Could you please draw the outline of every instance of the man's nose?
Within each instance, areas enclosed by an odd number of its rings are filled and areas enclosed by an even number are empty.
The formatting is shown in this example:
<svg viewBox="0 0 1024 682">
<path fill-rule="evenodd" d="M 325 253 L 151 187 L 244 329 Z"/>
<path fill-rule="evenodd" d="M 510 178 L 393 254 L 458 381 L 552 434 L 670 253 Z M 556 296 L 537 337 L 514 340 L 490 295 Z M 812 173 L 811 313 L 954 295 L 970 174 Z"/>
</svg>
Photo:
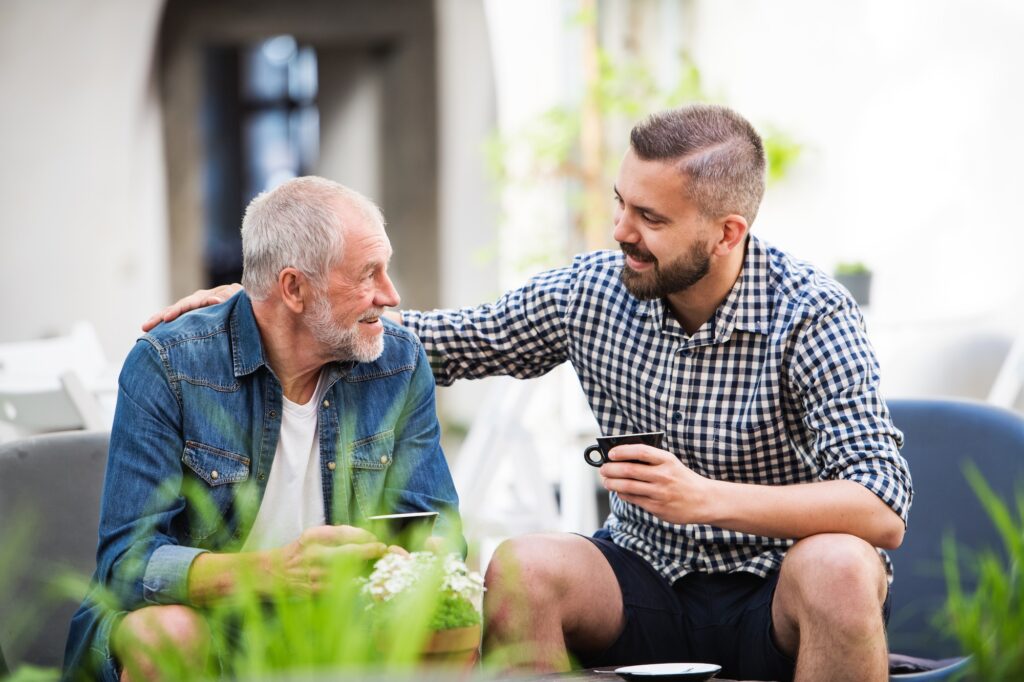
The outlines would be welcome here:
<svg viewBox="0 0 1024 682">
<path fill-rule="evenodd" d="M 627 211 L 619 209 L 615 212 L 614 221 L 614 226 L 612 236 L 615 241 L 621 243 L 634 243 L 638 241 L 639 237 L 639 233 L 634 229 L 630 218 Z"/>
<path fill-rule="evenodd" d="M 385 273 L 383 286 L 378 292 L 375 302 L 379 307 L 398 307 L 401 299 L 391 279 Z"/>
</svg>

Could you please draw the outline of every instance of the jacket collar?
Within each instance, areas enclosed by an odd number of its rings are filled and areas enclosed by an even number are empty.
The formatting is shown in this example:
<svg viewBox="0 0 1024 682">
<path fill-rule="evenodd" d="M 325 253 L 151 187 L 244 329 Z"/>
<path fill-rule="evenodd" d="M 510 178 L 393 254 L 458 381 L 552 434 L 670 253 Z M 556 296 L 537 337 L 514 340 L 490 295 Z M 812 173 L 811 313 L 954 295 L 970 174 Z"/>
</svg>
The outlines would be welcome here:
<svg viewBox="0 0 1024 682">
<path fill-rule="evenodd" d="M 251 374 L 262 366 L 267 364 L 260 333 L 248 294 L 243 290 L 233 296 L 235 300 L 229 319 L 229 325 L 233 363 L 233 370 L 236 378 Z"/>
<path fill-rule="evenodd" d="M 272 371 L 265 354 L 261 335 L 248 294 L 243 289 L 233 297 L 234 303 L 229 319 L 229 324 L 234 376 L 238 378 L 252 373 L 264 365 Z M 338 379 L 346 376 L 357 363 L 353 361 L 327 363 L 324 369 L 328 372 L 325 377 L 328 387 Z"/>
</svg>

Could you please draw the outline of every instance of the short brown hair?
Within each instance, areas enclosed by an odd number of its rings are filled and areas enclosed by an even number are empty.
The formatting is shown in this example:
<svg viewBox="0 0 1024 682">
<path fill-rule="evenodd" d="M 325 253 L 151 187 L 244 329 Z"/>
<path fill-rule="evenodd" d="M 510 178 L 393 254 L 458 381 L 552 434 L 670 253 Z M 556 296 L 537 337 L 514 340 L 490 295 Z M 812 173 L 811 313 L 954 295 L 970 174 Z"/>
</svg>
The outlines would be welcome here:
<svg viewBox="0 0 1024 682">
<path fill-rule="evenodd" d="M 637 124 L 631 131 L 630 139 L 632 150 L 643 160 L 677 161 L 677 167 L 689 180 L 687 189 L 688 197 L 706 218 L 719 218 L 731 214 L 741 215 L 752 225 L 764 193 L 766 164 L 763 142 L 751 124 L 736 112 L 722 105 L 695 104 L 654 114 Z"/>
</svg>

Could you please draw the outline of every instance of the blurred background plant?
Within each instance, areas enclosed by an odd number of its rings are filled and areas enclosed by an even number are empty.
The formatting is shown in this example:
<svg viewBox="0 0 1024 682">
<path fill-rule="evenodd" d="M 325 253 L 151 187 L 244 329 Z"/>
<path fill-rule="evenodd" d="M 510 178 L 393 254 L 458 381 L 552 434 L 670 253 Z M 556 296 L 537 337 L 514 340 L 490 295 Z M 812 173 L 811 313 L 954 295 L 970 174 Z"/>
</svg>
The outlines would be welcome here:
<svg viewBox="0 0 1024 682">
<path fill-rule="evenodd" d="M 485 145 L 485 155 L 499 191 L 508 188 L 528 188 L 551 183 L 563 183 L 568 211 L 569 234 L 566 240 L 546 240 L 522 258 L 520 270 L 561 265 L 576 252 L 615 247 L 611 237 L 612 213 L 611 194 L 617 167 L 627 148 L 630 127 L 649 114 L 690 103 L 723 103 L 724 98 L 707 92 L 698 66 L 686 50 L 678 53 L 675 82 L 668 88 L 658 83 L 652 63 L 637 51 L 615 56 L 599 42 L 597 8 L 594 0 L 583 0 L 582 9 L 569 22 L 582 33 L 582 70 L 584 81 L 582 96 L 577 102 L 551 107 L 510 134 L 494 133 Z M 769 184 L 782 180 L 805 149 L 796 138 L 772 124 L 758 126 L 765 143 Z"/>
<path fill-rule="evenodd" d="M 439 647 L 431 638 L 440 629 L 468 625 L 476 627 L 476 639 L 463 647 L 476 661 L 480 637 L 481 577 L 469 571 L 459 555 L 441 557 L 428 553 L 415 553 L 415 559 L 387 554 L 377 575 L 383 577 L 389 565 L 404 565 L 401 598 L 388 601 L 386 618 L 382 618 L 365 586 L 377 563 L 342 554 L 329 565 L 317 593 L 305 592 L 282 579 L 268 586 L 266 577 L 247 571 L 236 575 L 238 588 L 232 596 L 201 610 L 211 631 L 211 670 L 197 670 L 173 650 L 148 651 L 162 680 L 235 679 L 290 679 L 302 675 L 378 679 L 416 679 L 428 660 L 431 673 L 450 660 L 436 655 Z M 124 610 L 122 597 L 91 582 L 89 576 L 63 571 L 56 574 L 33 562 L 31 548 L 38 539 L 29 518 L 5 519 L 0 531 L 0 624 L 4 636 L 0 640 L 11 661 L 21 661 L 20 651 L 40 632 L 41 621 L 49 612 L 18 593 L 19 580 L 36 577 L 45 583 L 46 600 L 76 605 L 88 592 L 90 600 L 109 612 Z M 227 527 L 204 490 L 187 486 L 183 489 L 198 522 L 205 527 Z M 25 682 L 59 679 L 60 670 L 20 664 L 7 679 Z M 239 515 L 252 516 L 256 510 L 247 506 L 248 496 L 239 494 Z M 451 546 L 461 545 L 461 538 L 450 538 Z M 122 574 L 119 584 L 135 582 Z M 399 591 L 393 582 L 387 588 Z M 133 565 L 129 556 L 123 562 Z"/>
<path fill-rule="evenodd" d="M 959 553 L 954 538 L 947 538 L 945 545 L 945 570 L 949 593 L 942 617 L 945 625 L 972 657 L 971 679 L 995 682 L 1024 680 L 1024 528 L 1024 491 L 1018 492 L 1014 506 L 998 498 L 975 467 L 969 466 L 964 473 L 998 531 L 1003 543 L 1002 551 L 991 550 L 965 556 Z"/>
<path fill-rule="evenodd" d="M 213 670 L 196 670 L 173 651 L 148 651 L 162 679 L 186 680 L 222 679 L 291 679 L 308 675 L 314 678 L 327 675 L 371 679 L 415 679 L 424 664 L 432 635 L 446 623 L 480 621 L 477 608 L 453 609 L 450 578 L 468 577 L 464 562 L 456 557 L 445 560 L 423 553 L 401 588 L 401 598 L 389 601 L 384 619 L 365 588 L 374 564 L 348 556 L 340 556 L 329 568 L 318 594 L 300 594 L 283 581 L 273 586 L 269 594 L 256 586 L 265 581 L 250 573 L 239 574 L 236 594 L 202 611 L 210 627 Z M 406 557 L 389 555 L 381 560 L 385 566 L 408 562 Z M 98 598 L 116 609 L 116 597 L 101 593 Z"/>
</svg>

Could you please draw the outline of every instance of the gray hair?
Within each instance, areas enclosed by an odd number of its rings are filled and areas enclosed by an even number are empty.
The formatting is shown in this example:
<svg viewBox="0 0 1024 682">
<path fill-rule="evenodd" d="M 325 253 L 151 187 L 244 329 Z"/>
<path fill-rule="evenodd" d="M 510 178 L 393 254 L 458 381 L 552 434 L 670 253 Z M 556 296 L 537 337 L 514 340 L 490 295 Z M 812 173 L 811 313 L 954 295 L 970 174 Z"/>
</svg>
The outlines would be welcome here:
<svg viewBox="0 0 1024 682">
<path fill-rule="evenodd" d="M 646 160 L 675 161 L 680 172 L 688 178 L 687 196 L 704 216 L 712 219 L 734 214 L 742 215 L 750 225 L 754 222 L 764 193 L 766 163 L 763 142 L 751 124 L 736 112 L 721 105 L 695 104 L 654 114 L 632 128 L 630 138 L 631 146 L 639 158 Z"/>
<path fill-rule="evenodd" d="M 293 267 L 308 277 L 317 289 L 325 287 L 329 271 L 343 256 L 345 226 L 337 203 L 349 204 L 364 218 L 383 226 L 384 222 L 380 209 L 366 197 L 338 183 L 320 177 L 308 176 L 289 180 L 272 190 L 262 193 L 252 200 L 247 208 L 241 228 L 243 257 L 242 284 L 253 300 L 263 300 L 269 295 L 283 269 Z"/>
</svg>

